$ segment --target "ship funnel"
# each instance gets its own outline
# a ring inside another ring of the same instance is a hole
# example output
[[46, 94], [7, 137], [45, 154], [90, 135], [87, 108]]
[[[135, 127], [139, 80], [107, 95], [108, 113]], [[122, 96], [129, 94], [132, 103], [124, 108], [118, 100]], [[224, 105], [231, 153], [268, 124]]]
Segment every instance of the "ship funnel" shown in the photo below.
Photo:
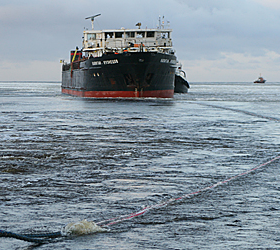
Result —
[[92, 26], [92, 30], [94, 30], [94, 18], [99, 16], [102, 14], [98, 14], [93, 16], [87, 17], [84, 19], [91, 19]]

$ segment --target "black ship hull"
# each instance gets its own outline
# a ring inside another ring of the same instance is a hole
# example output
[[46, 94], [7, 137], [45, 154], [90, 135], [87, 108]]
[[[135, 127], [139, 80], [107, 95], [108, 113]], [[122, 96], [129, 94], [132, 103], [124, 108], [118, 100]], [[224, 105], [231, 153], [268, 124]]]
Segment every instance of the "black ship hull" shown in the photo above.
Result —
[[83, 59], [72, 63], [63, 65], [62, 74], [62, 93], [83, 97], [108, 98], [127, 97], [145, 97], [168, 98], [172, 98], [174, 93], [175, 72], [176, 56], [172, 54], [167, 54], [148, 52], [133, 52], [135, 53], [109, 54], [104, 54], [100, 57]]
[[253, 82], [256, 83], [265, 83], [266, 81], [267, 80], [263, 80], [259, 81], [261, 80], [257, 80]]
[[177, 93], [188, 93], [188, 89], [190, 88], [188, 81], [187, 81], [184, 79], [179, 75], [175, 75], [175, 85], [174, 92]]

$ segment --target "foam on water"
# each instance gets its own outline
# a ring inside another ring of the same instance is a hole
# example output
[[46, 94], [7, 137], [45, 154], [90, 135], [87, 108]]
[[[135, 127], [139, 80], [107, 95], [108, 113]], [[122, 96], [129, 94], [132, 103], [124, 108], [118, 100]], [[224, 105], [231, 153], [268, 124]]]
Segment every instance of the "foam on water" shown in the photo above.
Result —
[[73, 223], [69, 223], [66, 227], [61, 230], [61, 234], [64, 236], [75, 235], [80, 235], [97, 233], [102, 232], [106, 232], [107, 230], [99, 226], [98, 226], [93, 222], [85, 220], [84, 220], [77, 222]]

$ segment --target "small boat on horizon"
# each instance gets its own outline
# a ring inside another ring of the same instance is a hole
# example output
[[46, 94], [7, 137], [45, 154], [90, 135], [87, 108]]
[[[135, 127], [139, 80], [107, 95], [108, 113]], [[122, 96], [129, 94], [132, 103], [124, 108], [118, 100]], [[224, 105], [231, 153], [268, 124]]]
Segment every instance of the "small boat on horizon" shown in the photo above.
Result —
[[254, 83], [265, 83], [266, 81], [260, 74], [260, 76], [256, 81], [255, 79]]

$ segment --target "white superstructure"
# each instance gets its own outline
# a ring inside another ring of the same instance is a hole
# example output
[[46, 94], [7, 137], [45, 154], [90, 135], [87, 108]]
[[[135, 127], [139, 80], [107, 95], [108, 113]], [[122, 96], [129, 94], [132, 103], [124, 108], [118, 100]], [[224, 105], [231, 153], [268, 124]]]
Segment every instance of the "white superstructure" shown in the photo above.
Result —
[[[141, 23], [135, 24], [140, 28], [132, 29], [126, 29], [124, 28], [112, 30], [85, 30], [83, 40], [83, 51], [94, 57], [102, 56], [103, 53], [111, 52], [115, 53], [134, 52], [150, 52], [169, 53], [167, 54], [173, 53], [171, 36], [172, 30], [170, 29], [165, 29], [162, 25], [158, 28], [154, 29], [141, 29]], [[92, 24], [94, 19], [92, 18]]]

